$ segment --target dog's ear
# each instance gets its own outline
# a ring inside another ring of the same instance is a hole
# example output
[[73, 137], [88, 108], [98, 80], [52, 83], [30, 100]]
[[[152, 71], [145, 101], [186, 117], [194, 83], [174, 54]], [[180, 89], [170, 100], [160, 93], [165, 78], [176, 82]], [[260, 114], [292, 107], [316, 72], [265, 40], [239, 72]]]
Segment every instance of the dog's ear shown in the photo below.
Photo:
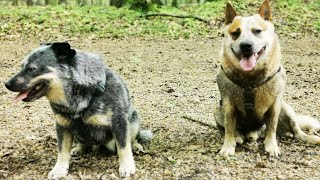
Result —
[[232, 3], [228, 2], [227, 3], [225, 11], [225, 25], [227, 25], [231, 23], [237, 14], [235, 10], [231, 4]]
[[51, 47], [55, 54], [56, 58], [60, 61], [65, 61], [70, 59], [74, 57], [76, 53], [77, 52], [73, 49], [71, 49], [71, 47], [69, 43], [65, 42], [56, 42], [52, 44]]
[[262, 4], [259, 10], [259, 13], [262, 18], [269, 21], [271, 20], [271, 11], [268, 0], [265, 0]]

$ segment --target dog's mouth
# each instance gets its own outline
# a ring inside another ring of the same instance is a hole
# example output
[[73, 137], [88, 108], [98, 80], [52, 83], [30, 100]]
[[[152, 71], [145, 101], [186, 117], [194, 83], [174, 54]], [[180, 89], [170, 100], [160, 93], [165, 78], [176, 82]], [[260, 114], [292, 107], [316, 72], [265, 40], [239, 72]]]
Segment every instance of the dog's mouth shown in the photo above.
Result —
[[265, 52], [266, 46], [264, 46], [260, 51], [252, 54], [244, 54], [236, 55], [240, 61], [240, 65], [243, 70], [246, 71], [250, 71], [254, 68], [256, 64], [259, 59], [263, 54]]
[[40, 98], [45, 95], [48, 88], [48, 83], [50, 82], [43, 80], [40, 81], [33, 85], [29, 88], [28, 89], [21, 92], [15, 97], [16, 102], [17, 101], [21, 100], [25, 102], [30, 102]]

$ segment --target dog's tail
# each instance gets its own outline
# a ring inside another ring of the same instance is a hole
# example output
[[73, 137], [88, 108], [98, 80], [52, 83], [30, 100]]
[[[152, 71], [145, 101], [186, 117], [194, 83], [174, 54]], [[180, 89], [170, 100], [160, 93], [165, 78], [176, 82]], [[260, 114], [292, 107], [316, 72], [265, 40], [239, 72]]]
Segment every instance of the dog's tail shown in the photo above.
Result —
[[138, 142], [143, 144], [144, 143], [148, 142], [153, 138], [153, 134], [151, 130], [140, 130], [138, 136], [137, 135], [137, 140]]
[[294, 136], [297, 138], [310, 144], [315, 144], [320, 145], [320, 137], [315, 135], [311, 135], [307, 134], [300, 129], [311, 130], [319, 130], [320, 128], [320, 122], [316, 119], [313, 118], [309, 116], [301, 115], [297, 115], [295, 119], [299, 127], [300, 128], [293, 128], [294, 130]]
[[290, 128], [293, 133], [294, 137], [310, 144], [316, 144], [320, 145], [320, 137], [315, 135], [309, 135], [302, 131], [302, 129], [306, 129], [315, 130], [320, 129], [320, 122], [317, 120], [311, 117], [302, 115], [296, 115], [294, 111], [291, 106], [290, 106], [283, 101], [282, 105], [282, 109], [285, 114], [285, 117], [289, 120], [284, 122], [291, 127]]
[[319, 120], [316, 119], [312, 117], [304, 115], [297, 115], [296, 118], [296, 120], [300, 128], [304, 130], [319, 130], [320, 128], [320, 124]]

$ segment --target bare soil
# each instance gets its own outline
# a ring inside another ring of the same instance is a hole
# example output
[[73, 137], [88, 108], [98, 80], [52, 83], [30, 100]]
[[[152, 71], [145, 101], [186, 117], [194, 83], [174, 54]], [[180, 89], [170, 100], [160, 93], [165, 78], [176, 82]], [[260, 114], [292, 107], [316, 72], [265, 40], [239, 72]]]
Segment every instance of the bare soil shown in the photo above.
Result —
[[[105, 63], [124, 78], [130, 90], [133, 102], [140, 113], [143, 128], [152, 130], [156, 136], [151, 142], [145, 145], [145, 153], [135, 154], [137, 172], [131, 179], [320, 179], [320, 146], [307, 145], [289, 137], [278, 138], [282, 154], [279, 159], [270, 159], [264, 150], [262, 141], [237, 146], [236, 155], [226, 160], [219, 156], [218, 152], [223, 142], [222, 136], [216, 127], [213, 115], [213, 106], [217, 104], [220, 98], [215, 80], [215, 76], [219, 68], [219, 55], [221, 39], [180, 39], [176, 40], [156, 38], [94, 39], [86, 39], [69, 39], [73, 46], [82, 49], [99, 53], [105, 57]], [[8, 91], [3, 84], [10, 77], [19, 70], [21, 60], [29, 51], [38, 46], [39, 42], [23, 40], [3, 40], [0, 45], [0, 70], [1, 74], [0, 103], [0, 179], [45, 179], [56, 161], [57, 155], [55, 128], [55, 123], [49, 104], [45, 98], [32, 103], [14, 103], [12, 100], [16, 94]], [[281, 40], [283, 56], [283, 63], [287, 71], [288, 79], [285, 99], [293, 106], [297, 113], [320, 117], [320, 44], [318, 39], [314, 37], [302, 37], [296, 40], [284, 36]], [[68, 179], [118, 179], [118, 157], [102, 151], [97, 153], [90, 152], [78, 158], [72, 159]], [[200, 123], [188, 120], [186, 117], [208, 124], [208, 126]]]

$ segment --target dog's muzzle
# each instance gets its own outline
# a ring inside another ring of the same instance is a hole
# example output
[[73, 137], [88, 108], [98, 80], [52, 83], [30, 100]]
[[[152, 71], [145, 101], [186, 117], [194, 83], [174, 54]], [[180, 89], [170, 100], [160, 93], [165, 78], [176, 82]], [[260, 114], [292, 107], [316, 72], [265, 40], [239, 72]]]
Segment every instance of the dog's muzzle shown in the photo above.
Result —
[[5, 83], [6, 88], [14, 92], [19, 92], [19, 93], [15, 98], [16, 102], [17, 101], [21, 100], [25, 102], [29, 102], [33, 101], [42, 97], [46, 94], [47, 91], [49, 86], [49, 82], [45, 80], [41, 80], [28, 87], [29, 88], [20, 89], [17, 87], [15, 87], [14, 83], [11, 82], [13, 81], [9, 81]]
[[256, 64], [265, 51], [266, 47], [267, 46], [262, 47], [258, 52], [254, 52], [252, 43], [244, 42], [242, 43], [240, 43], [239, 47], [240, 49], [238, 53], [235, 52], [233, 48], [231, 48], [235, 56], [239, 59], [240, 63], [240, 67], [245, 71], [249, 71], [253, 70], [256, 65]]

